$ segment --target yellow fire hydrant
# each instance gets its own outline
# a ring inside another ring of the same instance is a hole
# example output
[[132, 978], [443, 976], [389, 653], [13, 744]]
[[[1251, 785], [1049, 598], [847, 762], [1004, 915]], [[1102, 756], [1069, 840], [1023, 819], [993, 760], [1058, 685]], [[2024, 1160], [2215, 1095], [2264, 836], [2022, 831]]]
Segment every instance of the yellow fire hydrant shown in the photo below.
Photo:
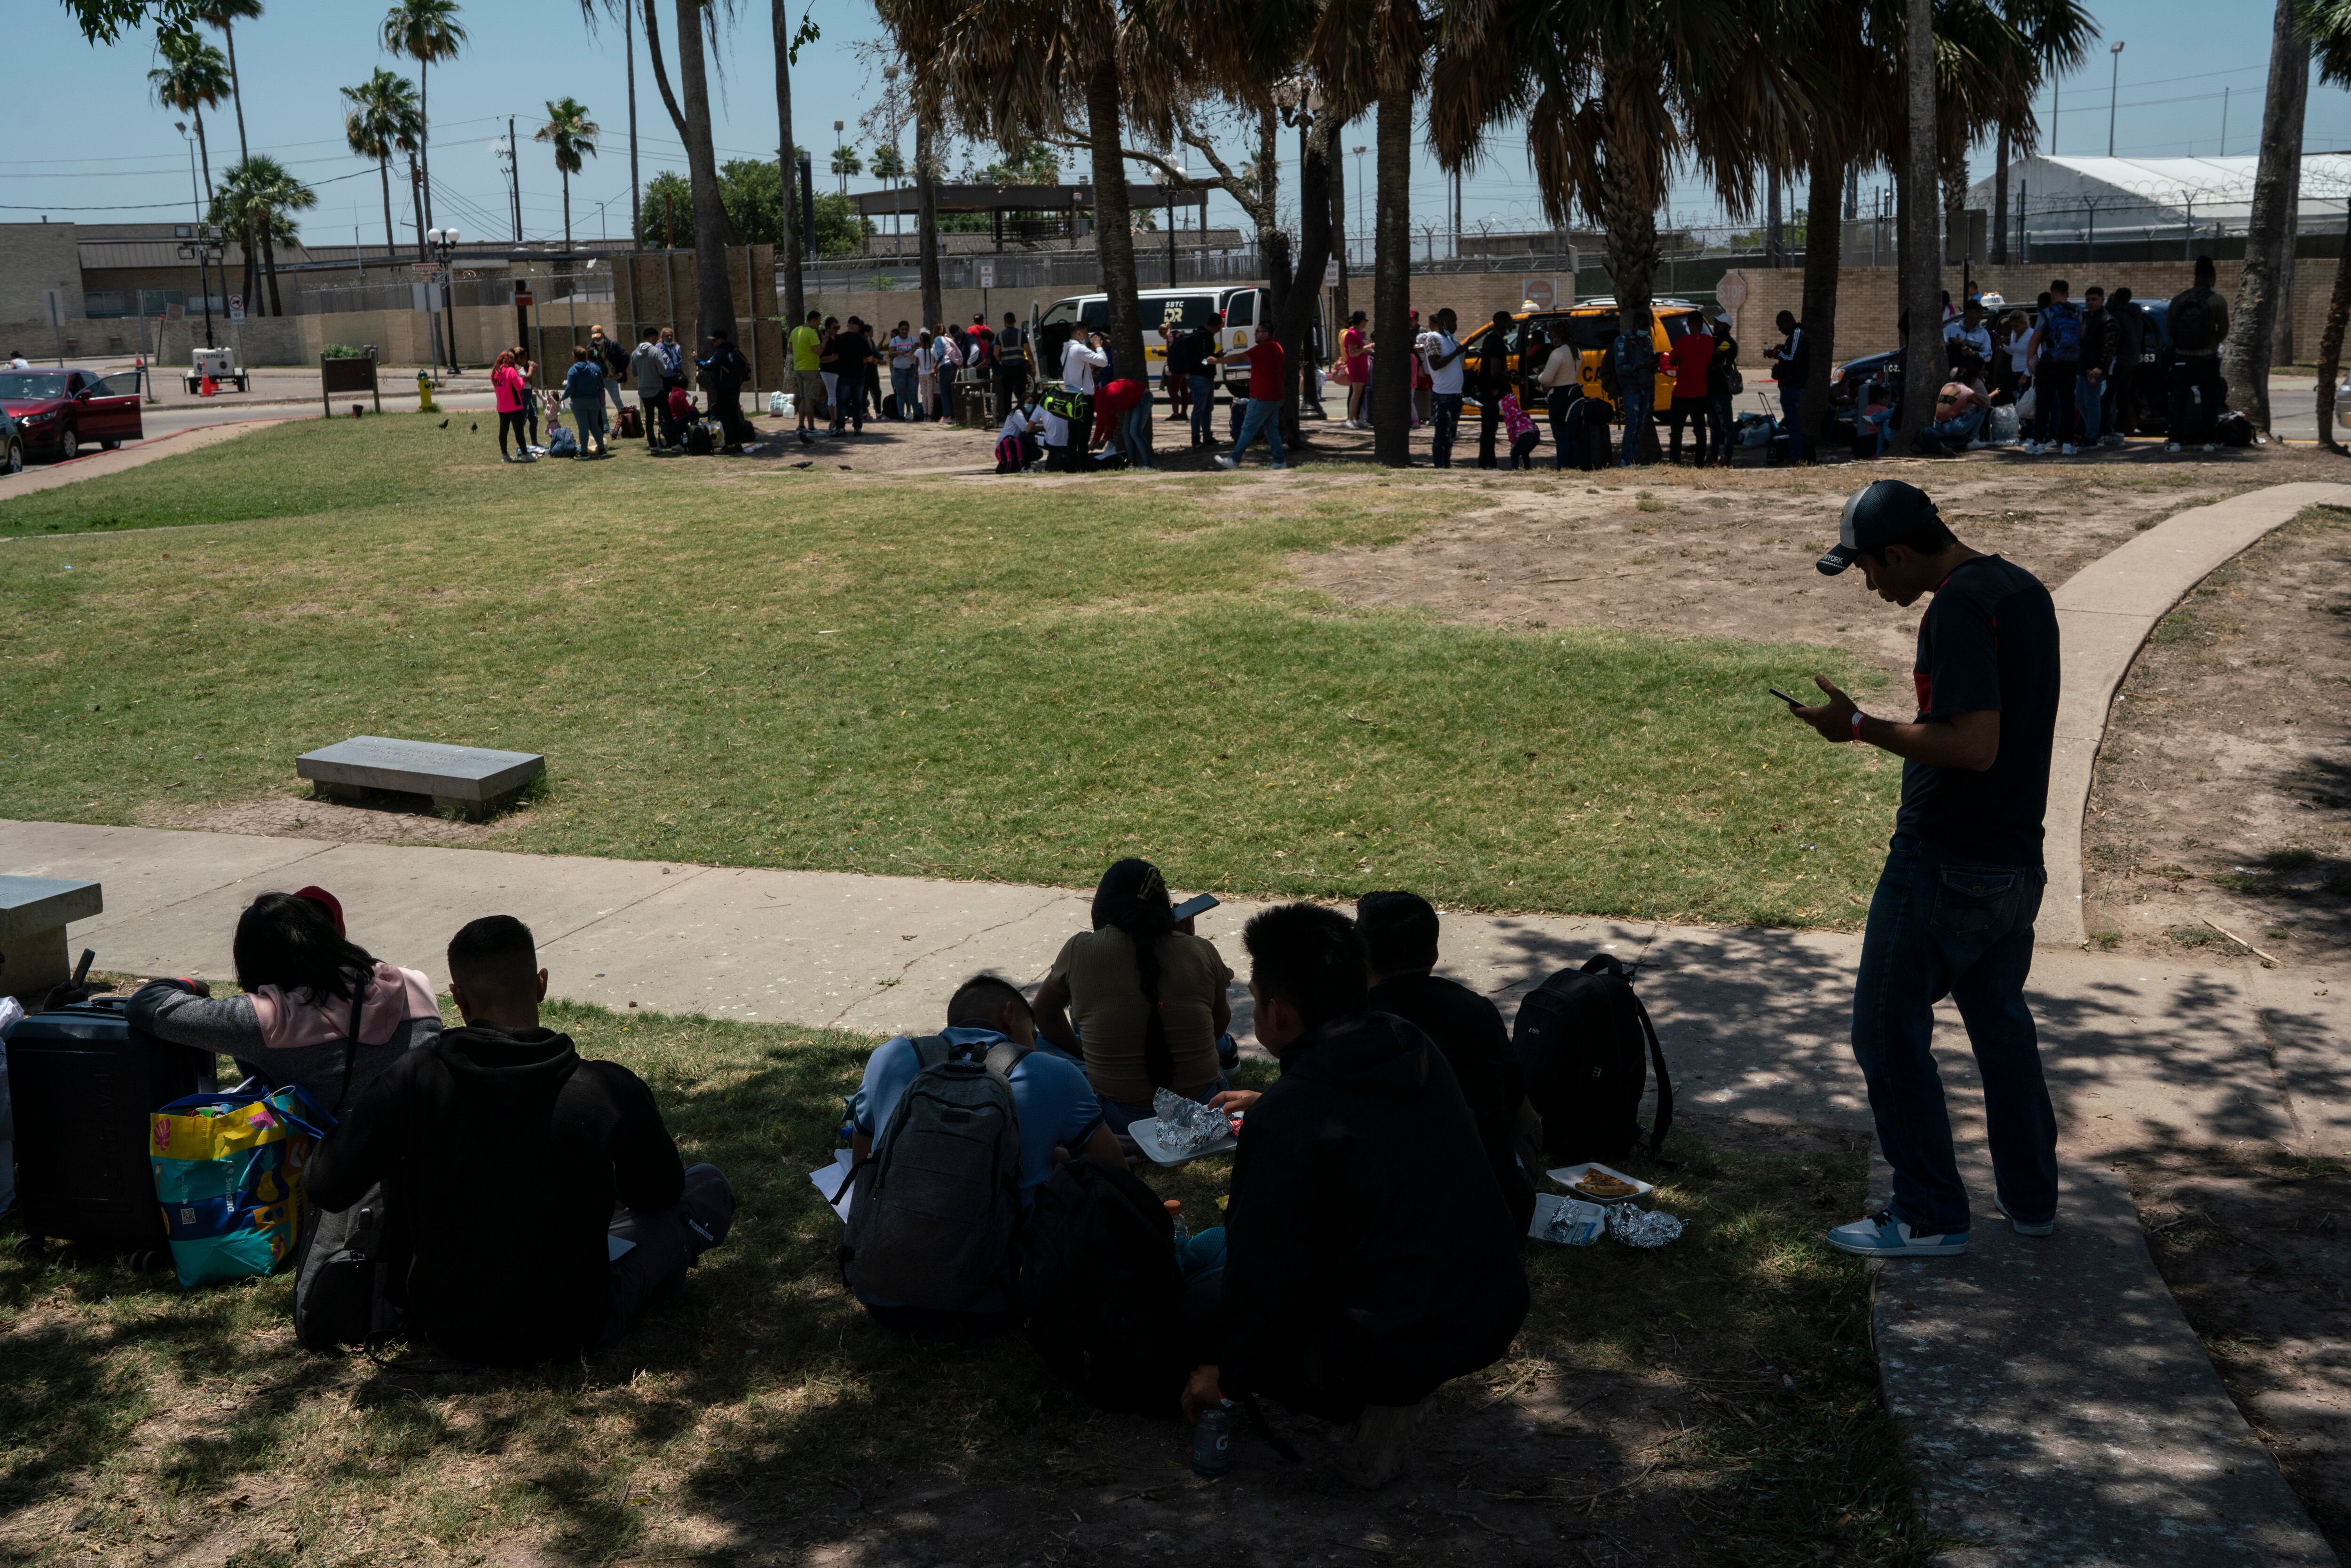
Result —
[[417, 388], [420, 403], [418, 411], [421, 414], [438, 411], [433, 393], [433, 384], [430, 371], [420, 369], [417, 374]]

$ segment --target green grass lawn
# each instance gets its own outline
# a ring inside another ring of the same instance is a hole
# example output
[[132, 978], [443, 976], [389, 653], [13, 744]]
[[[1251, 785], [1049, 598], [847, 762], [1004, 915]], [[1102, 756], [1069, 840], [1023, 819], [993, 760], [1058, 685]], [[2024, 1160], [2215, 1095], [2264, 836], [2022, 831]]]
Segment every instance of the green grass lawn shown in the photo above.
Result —
[[[545, 1020], [649, 1081], [685, 1157], [720, 1163], [741, 1200], [735, 1232], [676, 1291], [657, 1299], [621, 1348], [535, 1371], [424, 1374], [303, 1352], [292, 1341], [287, 1276], [183, 1291], [171, 1280], [51, 1248], [38, 1259], [0, 1249], [0, 1555], [14, 1563], [170, 1559], [259, 1568], [390, 1563], [940, 1561], [910, 1538], [872, 1554], [805, 1559], [796, 1548], [892, 1523], [918, 1538], [909, 1515], [825, 1517], [914, 1476], [963, 1475], [998, 1518], [1019, 1519], [1030, 1486], [1081, 1504], [1170, 1481], [1187, 1437], [1175, 1422], [1098, 1416], [1051, 1383], [1018, 1336], [956, 1343], [904, 1341], [873, 1329], [842, 1290], [832, 1260], [841, 1230], [803, 1175], [823, 1161], [872, 1040], [841, 1033], [555, 1007]], [[1876, 1402], [1863, 1265], [1825, 1249], [1819, 1229], [1862, 1201], [1866, 1172], [1858, 1155], [1822, 1149], [1719, 1152], [1678, 1133], [1657, 1201], [1691, 1228], [1667, 1250], [1534, 1248], [1527, 1254], [1535, 1308], [1505, 1363], [1442, 1394], [1447, 1433], [1549, 1417], [1528, 1396], [1671, 1406], [1673, 1433], [1593, 1515], [1572, 1480], [1524, 1474], [1503, 1454], [1424, 1461], [1442, 1510], [1479, 1510], [1522, 1530], [1532, 1508], [1561, 1529], [1667, 1531], [1674, 1562], [1894, 1563], [1919, 1562], [1889, 1423]], [[1214, 1223], [1230, 1165], [1222, 1155], [1150, 1177], [1196, 1228]], [[1364, 1505], [1309, 1492], [1289, 1494], [1309, 1524]], [[1378, 1506], [1404, 1508], [1418, 1489], [1405, 1487]], [[1108, 1561], [1042, 1551], [1038, 1562]]]
[[1342, 608], [1287, 577], [1291, 552], [1395, 541], [1479, 497], [1402, 477], [1048, 485], [862, 479], [761, 464], [643, 461], [505, 466], [460, 414], [448, 433], [408, 419], [295, 424], [0, 507], [0, 811], [11, 817], [131, 822], [202, 804], [292, 792], [297, 753], [362, 732], [547, 752], [550, 788], [499, 841], [511, 849], [1087, 885], [1118, 855], [1148, 853], [1183, 887], [1333, 896], [1401, 884], [1454, 906], [1765, 924], [1855, 925], [1886, 829], [1898, 770], [1875, 750], [1823, 746], [1764, 693], [1817, 669], [1869, 685], [1855, 661], [1827, 650], [1581, 630], [1512, 632]]

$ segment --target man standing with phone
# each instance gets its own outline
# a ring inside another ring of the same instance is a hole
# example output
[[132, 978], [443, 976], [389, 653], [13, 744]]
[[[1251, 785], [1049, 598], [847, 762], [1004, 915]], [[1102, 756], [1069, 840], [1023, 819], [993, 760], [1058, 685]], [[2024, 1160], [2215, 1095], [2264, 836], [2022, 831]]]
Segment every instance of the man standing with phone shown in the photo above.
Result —
[[1907, 723], [1866, 715], [1823, 675], [1813, 679], [1830, 701], [1791, 710], [1830, 742], [1875, 744], [1906, 761], [1895, 835], [1868, 915], [1855, 993], [1852, 1046], [1867, 1084], [1879, 1145], [1895, 1174], [1890, 1207], [1829, 1232], [1831, 1246], [1863, 1256], [1938, 1256], [1964, 1252], [1970, 1229], [1969, 1200], [1957, 1171], [1948, 1111], [1930, 1047], [1934, 1004], [1948, 994], [1957, 1004], [1980, 1067], [1999, 1210], [2026, 1237], [2052, 1232], [2057, 1195], [2054, 1119], [2023, 988], [2032, 960], [2033, 924], [2043, 891], [2043, 831], [2059, 687], [2059, 635], [2050, 592], [2027, 570], [1957, 541], [1922, 490], [1891, 479], [1866, 486], [1845, 504], [1839, 542], [1819, 559], [1819, 570], [1834, 576], [1859, 561], [1868, 588], [1899, 607], [1934, 594], [1917, 633], [1916, 719]]

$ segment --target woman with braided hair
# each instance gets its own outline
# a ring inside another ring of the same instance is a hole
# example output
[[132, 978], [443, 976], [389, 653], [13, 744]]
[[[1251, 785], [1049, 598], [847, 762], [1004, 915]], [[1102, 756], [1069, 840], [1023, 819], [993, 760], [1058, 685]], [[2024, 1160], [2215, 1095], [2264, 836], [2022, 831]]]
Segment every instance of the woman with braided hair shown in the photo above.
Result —
[[1133, 1122], [1153, 1118], [1153, 1095], [1160, 1087], [1203, 1103], [1223, 1087], [1217, 1043], [1231, 1020], [1228, 989], [1233, 976], [1212, 943], [1178, 927], [1164, 877], [1155, 864], [1128, 858], [1109, 868], [1097, 889], [1092, 910], [1092, 930], [1074, 936], [1065, 944], [1034, 1001], [1038, 1032], [1047, 1042], [1081, 1060], [1113, 1129], [1123, 1133]]

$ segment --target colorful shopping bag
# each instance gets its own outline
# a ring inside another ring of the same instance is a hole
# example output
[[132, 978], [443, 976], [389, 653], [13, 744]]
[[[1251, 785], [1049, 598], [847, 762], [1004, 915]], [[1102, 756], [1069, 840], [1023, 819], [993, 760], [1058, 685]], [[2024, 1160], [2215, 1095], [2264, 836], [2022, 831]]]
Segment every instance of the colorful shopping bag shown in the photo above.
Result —
[[183, 1288], [270, 1273], [297, 1250], [304, 1209], [301, 1173], [329, 1120], [320, 1114], [300, 1088], [291, 1085], [272, 1092], [200, 1094], [175, 1101], [152, 1114], [152, 1166], [175, 1267]]

